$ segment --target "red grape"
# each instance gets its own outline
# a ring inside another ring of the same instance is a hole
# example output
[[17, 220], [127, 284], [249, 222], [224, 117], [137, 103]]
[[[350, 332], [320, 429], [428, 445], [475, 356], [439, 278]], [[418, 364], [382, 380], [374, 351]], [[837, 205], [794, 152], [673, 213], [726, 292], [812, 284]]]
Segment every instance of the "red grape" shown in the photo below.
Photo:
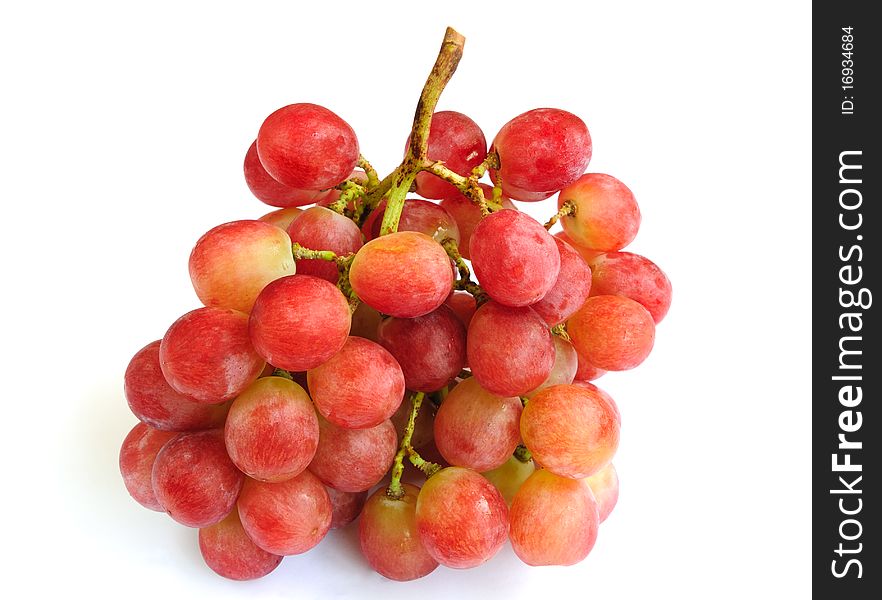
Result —
[[579, 117], [561, 109], [541, 108], [523, 113], [505, 124], [494, 139], [493, 147], [499, 155], [503, 192], [515, 200], [538, 200], [551, 195], [577, 179], [587, 169], [592, 153], [592, 144], [589, 132], [585, 124]]
[[157, 340], [142, 348], [131, 360], [126, 370], [124, 380], [124, 391], [129, 407], [138, 419], [154, 428], [169, 431], [186, 431], [212, 428], [222, 426], [229, 409], [229, 404], [204, 404], [190, 400], [170, 387], [161, 371], [159, 355], [161, 341]]
[[[478, 124], [464, 114], [453, 111], [440, 111], [433, 114], [428, 140], [428, 160], [433, 161], [442, 161], [448, 168], [462, 176], [468, 176], [474, 168], [481, 164], [487, 153], [486, 139]], [[460, 193], [454, 186], [427, 172], [422, 172], [416, 175], [416, 192], [425, 198], [438, 199], [454, 197]]]
[[617, 502], [619, 494], [619, 482], [616, 470], [611, 461], [602, 469], [593, 475], [583, 480], [591, 489], [597, 502], [600, 523], [604, 522], [614, 508]]
[[369, 241], [356, 255], [350, 268], [350, 284], [360, 299], [384, 314], [406, 318], [421, 316], [434, 310], [441, 305], [450, 293], [454, 278], [451, 262], [446, 252], [440, 245], [425, 234], [414, 232], [398, 232]]
[[619, 371], [633, 368], [642, 363], [652, 350], [655, 333], [655, 324], [650, 313], [639, 303], [623, 296], [604, 295], [590, 297], [579, 311], [570, 318], [567, 325], [567, 330], [577, 351], [585, 357], [591, 364], [608, 371]]
[[260, 128], [257, 138], [257, 151], [261, 163], [271, 177], [287, 186], [300, 189], [319, 190], [333, 187], [345, 180], [356, 166], [359, 155], [359, 145], [354, 131], [344, 120], [326, 108], [314, 104], [300, 103], [286, 106], [269, 115]]
[[596, 250], [582, 246], [569, 236], [563, 231], [558, 231], [553, 236], [565, 242], [574, 248], [586, 262], [590, 266], [594, 258], [604, 253], [604, 251]]
[[[292, 222], [287, 231], [291, 241], [313, 250], [329, 250], [341, 257], [355, 252], [363, 246], [362, 235], [358, 227], [352, 220], [325, 207], [316, 206], [307, 209]], [[339, 273], [335, 262], [318, 259], [300, 259], [296, 261], [298, 274], [311, 275], [325, 279], [334, 284], [338, 281]]]
[[258, 218], [259, 221], [268, 222], [287, 232], [288, 227], [294, 219], [295, 219], [304, 211], [300, 208], [296, 207], [290, 207], [288, 208], [282, 208], [266, 214]]
[[266, 377], [258, 380], [235, 399], [230, 409], [225, 428], [225, 443], [231, 459], [241, 471], [253, 478], [264, 481], [276, 482], [292, 478], [304, 470], [314, 457], [319, 440], [319, 426], [312, 403], [303, 388], [290, 380], [280, 377]]
[[563, 477], [580, 478], [588, 477], [602, 468], [614, 455], [619, 442], [620, 422], [612, 407], [597, 391], [574, 385], [557, 385], [541, 391], [531, 398], [524, 409], [520, 424], [522, 439], [537, 461], [548, 470]]
[[194, 310], [184, 315], [172, 324], [161, 341], [159, 358], [162, 372], [169, 385], [178, 392], [195, 401], [206, 403], [220, 403], [234, 398], [252, 383], [264, 369], [264, 361], [255, 351], [248, 336], [248, 315], [237, 310], [206, 307]]
[[397, 450], [398, 442], [395, 428], [388, 419], [376, 426], [360, 429], [349, 429], [337, 426], [323, 419], [319, 419], [320, 437], [315, 455], [308, 469], [329, 487], [346, 492], [356, 492], [365, 491], [380, 481], [389, 469]]
[[310, 204], [318, 201], [327, 195], [328, 191], [306, 190], [298, 189], [287, 186], [273, 179], [260, 162], [257, 151], [257, 142], [255, 141], [247, 151], [244, 163], [244, 172], [246, 183], [254, 196], [268, 205], [280, 207], [292, 207]]
[[578, 364], [574, 381], [581, 382], [586, 382], [595, 380], [601, 377], [608, 372], [593, 365], [585, 358], [577, 352]]
[[273, 571], [282, 562], [282, 557], [266, 552], [253, 543], [243, 528], [237, 510], [232, 510], [228, 516], [218, 523], [199, 530], [198, 538], [200, 551], [207, 565], [218, 574], [229, 579], [238, 580], [250, 580], [262, 577]]
[[459, 467], [446, 467], [428, 479], [419, 493], [415, 510], [416, 524], [420, 539], [428, 554], [439, 563], [452, 568], [471, 568], [484, 563], [497, 553], [508, 537], [508, 508], [502, 495], [489, 481], [474, 471]]
[[279, 279], [266, 286], [259, 296], [252, 310], [249, 326], [249, 331], [255, 350], [270, 363], [280, 368], [292, 371], [304, 371], [322, 364], [342, 348], [349, 334], [351, 319], [348, 303], [336, 286], [322, 279], [306, 275], [295, 275]]
[[534, 462], [531, 460], [524, 462], [511, 455], [504, 464], [494, 469], [481, 474], [492, 483], [501, 493], [509, 507], [510, 507], [516, 493], [520, 488], [523, 483], [536, 469]]
[[143, 423], [138, 423], [127, 435], [120, 449], [119, 460], [120, 471], [129, 494], [141, 505], [151, 510], [163, 512], [163, 508], [155, 496], [151, 480], [153, 467], [157, 454], [168, 441], [177, 435], [177, 433], [155, 429]]
[[351, 317], [352, 324], [350, 334], [352, 336], [361, 337], [378, 343], [378, 329], [383, 319], [382, 315], [375, 309], [371, 307], [366, 303], [360, 302]]
[[244, 477], [227, 455], [222, 430], [209, 430], [200, 432], [182, 434], [166, 443], [157, 456], [152, 470], [152, 484], [157, 501], [173, 519], [189, 527], [206, 527], [219, 522], [233, 510], [242, 485]]
[[[424, 233], [439, 243], [450, 237], [459, 245], [460, 239], [460, 234], [458, 226], [452, 215], [439, 205], [425, 200], [415, 199], [408, 199], [404, 204], [398, 226], [398, 231], [410, 231]], [[362, 230], [366, 239], [370, 240], [379, 237], [383, 218], [385, 211], [385, 201], [382, 201], [377, 209], [373, 211], [365, 221]]]
[[552, 335], [544, 321], [529, 307], [509, 307], [490, 301], [477, 310], [469, 326], [467, 338], [467, 349], [468, 363], [474, 376], [484, 389], [501, 396], [519, 396], [537, 387], [547, 378], [554, 364], [555, 353]]
[[283, 556], [300, 554], [311, 549], [324, 538], [330, 527], [332, 516], [331, 502], [324, 485], [307, 469], [294, 478], [278, 483], [268, 483], [246, 478], [238, 502], [238, 510], [242, 524], [248, 536], [257, 546], [270, 553]]
[[670, 308], [672, 292], [671, 282], [663, 271], [650, 260], [642, 256], [627, 252], [610, 252], [594, 258], [591, 264], [594, 281], [590, 295], [616, 295], [625, 296], [642, 304], [651, 314], [655, 323], [660, 323]]
[[578, 356], [576, 351], [570, 342], [556, 335], [553, 338], [555, 353], [555, 357], [554, 364], [551, 371], [545, 381], [537, 387], [524, 395], [529, 398], [538, 392], [554, 385], [565, 384], [569, 384], [573, 382], [578, 369]]
[[[469, 248], [471, 238], [475, 229], [482, 219], [480, 208], [469, 198], [461, 194], [442, 200], [440, 204], [454, 219], [458, 228], [460, 239], [458, 243], [460, 253], [466, 260], [470, 258]], [[501, 201], [501, 208], [513, 210], [518, 210], [508, 198], [503, 197]], [[483, 190], [486, 199], [490, 202], [493, 188], [485, 184], [479, 184]]]
[[487, 471], [501, 466], [512, 454], [520, 441], [519, 422], [522, 410], [521, 400], [516, 397], [501, 397], [484, 390], [472, 376], [458, 384], [443, 401], [434, 419], [434, 438], [437, 448], [449, 464], [473, 469], [479, 471]]
[[441, 388], [458, 375], [466, 361], [466, 329], [453, 311], [443, 304], [427, 315], [410, 319], [391, 317], [382, 322], [378, 330], [378, 342], [393, 355], [400, 365], [404, 375], [407, 388], [415, 391], [432, 392]]
[[476, 301], [473, 295], [468, 292], [462, 291], [453, 291], [445, 302], [445, 305], [452, 309], [467, 329], [477, 309]]
[[349, 524], [359, 517], [367, 497], [367, 491], [357, 492], [343, 492], [330, 487], [326, 487], [332, 507], [332, 518], [330, 528], [335, 529], [342, 528]]
[[260, 221], [242, 220], [219, 225], [202, 236], [197, 242], [190, 255], [189, 262], [189, 274], [197, 296], [204, 305], [238, 310], [246, 313], [250, 311], [258, 294], [270, 282], [286, 275], [294, 275], [296, 266], [292, 253], [291, 240], [287, 234], [271, 224]]
[[511, 525], [510, 537], [514, 551], [522, 561], [532, 566], [551, 565], [570, 565], [580, 562], [589, 554], [595, 543], [599, 527], [598, 510], [595, 499], [589, 487], [582, 482], [559, 476], [547, 470], [538, 470], [527, 479], [516, 494], [512, 503], [510, 515]]
[[605, 403], [609, 406], [609, 409], [613, 414], [621, 427], [621, 413], [615, 401], [608, 393], [589, 381], [574, 381], [573, 385], [596, 392]]
[[533, 218], [519, 211], [501, 210], [484, 218], [477, 226], [470, 241], [470, 256], [475, 273], [484, 291], [493, 299], [508, 306], [527, 306], [542, 298], [554, 285], [560, 271], [561, 257], [553, 237]]
[[565, 242], [557, 238], [553, 238], [560, 254], [560, 271], [551, 289], [539, 300], [530, 306], [551, 326], [555, 326], [565, 321], [581, 307], [587, 298], [592, 287], [592, 271], [576, 250]]
[[575, 214], [562, 217], [560, 221], [566, 234], [578, 244], [595, 250], [606, 251], [616, 251], [626, 246], [636, 237], [641, 221], [641, 216], [639, 208], [632, 192], [625, 184], [611, 176], [599, 173], [587, 173], [561, 191], [558, 198], [558, 208], [568, 201], [575, 205]]
[[317, 410], [327, 419], [336, 425], [348, 428], [362, 428], [375, 427], [391, 417], [401, 404], [406, 389], [403, 372], [393, 356], [380, 345], [362, 338], [349, 337], [340, 351], [321, 365], [308, 371], [308, 386]]
[[421, 543], [417, 530], [415, 512], [419, 490], [416, 486], [409, 484], [401, 484], [405, 494], [401, 499], [389, 498], [384, 487], [379, 489], [365, 503], [359, 525], [359, 535], [361, 550], [371, 567], [383, 576], [396, 581], [409, 581], [425, 576], [437, 568], [438, 562], [430, 556]]

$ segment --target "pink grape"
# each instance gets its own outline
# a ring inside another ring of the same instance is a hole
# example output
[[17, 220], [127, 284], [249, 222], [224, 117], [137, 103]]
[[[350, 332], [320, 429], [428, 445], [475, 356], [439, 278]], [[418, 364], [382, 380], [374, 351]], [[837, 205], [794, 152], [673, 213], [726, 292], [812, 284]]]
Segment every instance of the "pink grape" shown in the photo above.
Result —
[[[460, 194], [443, 200], [439, 203], [454, 219], [458, 228], [460, 239], [458, 243], [459, 251], [463, 258], [470, 259], [469, 248], [471, 238], [475, 229], [482, 219], [480, 208], [469, 198]], [[500, 208], [518, 210], [515, 206], [507, 197], [503, 197], [500, 205], [493, 205], [496, 210]], [[485, 184], [480, 184], [486, 198], [490, 203], [493, 188]]]
[[318, 412], [332, 423], [345, 428], [364, 428], [375, 427], [391, 417], [401, 404], [405, 390], [405, 380], [400, 366], [391, 354], [380, 345], [362, 338], [349, 337], [340, 351], [321, 365], [308, 371], [308, 386]]
[[616, 251], [626, 246], [636, 237], [641, 221], [640, 210], [631, 190], [619, 180], [609, 175], [598, 173], [587, 173], [561, 191], [558, 198], [558, 208], [568, 201], [575, 205], [575, 214], [562, 217], [560, 221], [566, 234], [578, 244], [595, 250], [606, 251]]
[[349, 334], [351, 318], [347, 300], [334, 285], [323, 279], [306, 275], [295, 275], [279, 279], [266, 286], [256, 300], [249, 323], [250, 338], [257, 352], [274, 366], [291, 371], [304, 371], [322, 364], [342, 348]]
[[452, 309], [467, 329], [477, 309], [475, 298], [470, 293], [462, 291], [453, 291], [445, 302], [445, 305]]
[[207, 565], [216, 573], [226, 578], [240, 581], [257, 579], [270, 573], [281, 563], [282, 557], [266, 552], [253, 543], [243, 528], [237, 510], [232, 510], [228, 516], [218, 523], [199, 530], [198, 538], [200, 551]]
[[530, 306], [551, 326], [555, 326], [565, 321], [580, 308], [588, 297], [592, 286], [592, 271], [576, 250], [571, 246], [558, 238], [553, 238], [560, 255], [560, 271], [551, 289], [540, 299]]
[[544, 467], [555, 474], [572, 478], [585, 478], [597, 472], [611, 460], [618, 446], [620, 431], [620, 420], [610, 404], [596, 391], [575, 385], [556, 385], [541, 391], [531, 398], [524, 409], [520, 424], [522, 439], [537, 461]]
[[220, 403], [232, 399], [247, 388], [259, 375], [265, 367], [264, 361], [251, 344], [248, 333], [248, 315], [236, 310], [207, 307], [194, 310], [184, 315], [172, 324], [161, 341], [159, 357], [162, 372], [169, 385], [175, 390], [194, 401], [205, 403]]
[[639, 303], [623, 296], [604, 295], [590, 297], [579, 311], [570, 318], [567, 325], [567, 330], [577, 351], [595, 366], [608, 371], [619, 371], [634, 368], [644, 361], [651, 351], [654, 343], [655, 331], [655, 324], [650, 313]]
[[416, 524], [420, 539], [428, 554], [438, 562], [448, 567], [461, 569], [475, 567], [487, 561], [497, 553], [508, 537], [508, 508], [503, 497], [491, 483], [475, 471], [459, 467], [446, 467], [426, 481], [418, 496], [415, 510]]
[[654, 263], [645, 257], [627, 252], [610, 252], [594, 258], [591, 264], [594, 281], [590, 295], [616, 295], [625, 296], [642, 304], [651, 314], [656, 325], [661, 322], [670, 308], [672, 293], [671, 282], [663, 271]]
[[152, 484], [156, 498], [165, 511], [176, 521], [190, 527], [202, 528], [218, 523], [233, 509], [245, 478], [228, 457], [224, 443], [222, 430], [208, 430], [203, 432], [184, 433], [167, 442], [157, 456], [152, 470]]
[[317, 451], [308, 469], [328, 486], [343, 492], [359, 492], [367, 490], [380, 481], [389, 469], [397, 450], [398, 442], [395, 428], [388, 419], [373, 427], [358, 429], [349, 429], [337, 426], [323, 419], [319, 419], [320, 434]]
[[288, 227], [294, 219], [302, 213], [303, 209], [296, 207], [291, 207], [287, 208], [283, 208], [267, 213], [257, 219], [260, 221], [267, 222], [287, 232]]
[[408, 581], [420, 578], [434, 571], [439, 563], [424, 549], [417, 531], [415, 511], [420, 490], [416, 486], [404, 483], [402, 487], [405, 494], [401, 499], [393, 499], [386, 494], [385, 488], [381, 488], [374, 492], [365, 504], [359, 523], [359, 539], [362, 552], [372, 568], [383, 576], [396, 581]]
[[524, 462], [511, 455], [502, 465], [492, 470], [483, 473], [481, 474], [498, 489], [504, 498], [509, 507], [511, 506], [514, 496], [521, 486], [532, 474], [536, 469], [534, 462], [531, 460]]
[[383, 319], [382, 315], [375, 309], [362, 302], [358, 305], [351, 318], [352, 323], [350, 335], [357, 337], [361, 337], [376, 342], [379, 340], [378, 329]]
[[197, 296], [204, 305], [238, 310], [246, 313], [250, 311], [258, 294], [270, 282], [281, 277], [294, 274], [296, 269], [289, 236], [271, 224], [260, 221], [244, 220], [219, 225], [202, 236], [197, 242], [190, 255], [189, 262], [189, 274]]
[[607, 371], [599, 368], [590, 363], [590, 361], [577, 352], [578, 362], [576, 374], [574, 380], [578, 382], [581, 381], [587, 382], [595, 380], [601, 377], [607, 373]]
[[445, 250], [427, 235], [415, 232], [398, 232], [369, 241], [356, 255], [350, 268], [350, 281], [352, 288], [360, 299], [382, 313], [397, 317], [410, 318], [424, 315], [434, 310], [444, 302], [451, 290], [454, 276], [450, 261]]
[[500, 396], [519, 396], [537, 387], [547, 378], [554, 365], [555, 353], [552, 335], [544, 321], [529, 307], [509, 307], [490, 301], [477, 310], [468, 328], [467, 343], [468, 363], [474, 376], [483, 388]]
[[559, 476], [547, 470], [538, 470], [525, 481], [513, 499], [510, 515], [511, 525], [510, 537], [514, 551], [522, 561], [532, 566], [553, 565], [573, 565], [587, 557], [595, 543], [599, 527], [598, 508], [590, 488], [582, 482]]
[[615, 417], [620, 427], [621, 425], [621, 413], [614, 399], [606, 392], [594, 384], [588, 381], [574, 381], [572, 385], [590, 390], [599, 395], [603, 402], [604, 402], [608, 405], [609, 409]]
[[589, 248], [580, 245], [563, 231], [558, 231], [553, 236], [557, 238], [573, 247], [585, 261], [590, 266], [594, 258], [604, 253], [604, 251], [596, 250]]
[[174, 432], [155, 429], [143, 423], [138, 423], [127, 435], [120, 449], [119, 460], [120, 471], [127, 490], [133, 499], [146, 508], [160, 512], [164, 510], [155, 495], [151, 481], [153, 465], [157, 455], [164, 445], [178, 434]]
[[359, 145], [354, 131], [344, 120], [326, 108], [314, 104], [300, 103], [283, 107], [269, 115], [260, 128], [257, 138], [257, 151], [261, 163], [271, 177], [287, 186], [300, 189], [319, 190], [333, 187], [345, 180], [356, 166], [359, 155]]
[[616, 505], [619, 495], [619, 482], [616, 470], [611, 461], [602, 469], [593, 475], [581, 481], [589, 486], [593, 493], [597, 502], [599, 517], [599, 523], [605, 521]]
[[358, 518], [366, 501], [367, 495], [367, 491], [357, 492], [343, 492], [326, 486], [326, 490], [329, 496], [332, 508], [332, 518], [330, 528], [335, 529], [343, 528]]
[[404, 374], [406, 387], [410, 390], [428, 392], [436, 391], [443, 387], [457, 375], [464, 366], [466, 358], [466, 328], [452, 310], [443, 304], [427, 315], [410, 319], [391, 317], [383, 321], [378, 328], [378, 342], [391, 353], [399, 363]]
[[[340, 257], [357, 251], [363, 246], [362, 235], [358, 227], [352, 220], [325, 207], [317, 206], [307, 209], [293, 221], [287, 230], [291, 240], [306, 248], [316, 250], [330, 250]], [[296, 261], [297, 273], [316, 276], [336, 284], [340, 275], [335, 262], [318, 259], [300, 259]]]
[[436, 446], [449, 464], [473, 469], [477, 471], [487, 471], [502, 466], [512, 454], [520, 441], [519, 422], [522, 410], [521, 400], [516, 397], [501, 397], [484, 390], [472, 376], [459, 384], [449, 393], [440, 406], [434, 420], [434, 438]]
[[553, 338], [555, 353], [554, 364], [551, 371], [545, 381], [537, 387], [524, 395], [529, 398], [538, 392], [554, 385], [567, 384], [573, 383], [578, 370], [578, 354], [570, 342], [556, 335]]
[[126, 370], [124, 380], [124, 391], [129, 407], [138, 419], [154, 428], [169, 431], [187, 431], [219, 427], [223, 424], [229, 409], [229, 403], [217, 405], [194, 402], [171, 388], [162, 373], [159, 359], [161, 341], [157, 340], [140, 349], [131, 360]]
[[246, 478], [238, 502], [238, 510], [242, 525], [248, 536], [257, 546], [270, 553], [283, 556], [301, 554], [316, 546], [325, 536], [330, 528], [332, 513], [331, 502], [327, 491], [318, 478], [307, 470], [293, 478], [280, 483], [268, 483]]
[[292, 478], [304, 470], [313, 458], [319, 443], [319, 425], [311, 400], [304, 389], [290, 380], [280, 377], [266, 377], [257, 380], [233, 401], [225, 426], [225, 441], [227, 450], [234, 464], [247, 475], [258, 480], [276, 482]]
[[306, 190], [298, 189], [287, 186], [273, 179], [260, 162], [257, 151], [257, 142], [255, 141], [249, 148], [246, 154], [244, 164], [244, 172], [246, 183], [253, 195], [266, 204], [282, 208], [300, 206], [317, 202], [327, 195], [328, 191]]
[[[475, 167], [482, 163], [487, 153], [487, 141], [478, 124], [464, 114], [453, 111], [440, 111], [433, 114], [428, 141], [428, 159], [432, 161], [441, 161], [450, 169], [461, 176], [468, 176]], [[460, 192], [454, 186], [427, 172], [421, 172], [416, 177], [416, 192], [425, 198], [440, 199], [457, 196]]]
[[[410, 231], [424, 233], [438, 242], [442, 242], [447, 238], [452, 238], [458, 245], [460, 241], [460, 233], [456, 220], [440, 205], [422, 199], [408, 199], [404, 204], [398, 226], [398, 231]], [[366, 239], [371, 240], [379, 237], [383, 218], [385, 211], [385, 201], [382, 201], [376, 210], [371, 213], [362, 227], [362, 231]]]
[[533, 218], [521, 212], [510, 210], [500, 210], [484, 218], [475, 229], [470, 242], [470, 255], [474, 271], [484, 291], [493, 299], [508, 306], [527, 306], [541, 299], [554, 285], [560, 271], [561, 257], [553, 237]]
[[580, 118], [564, 110], [549, 108], [541, 108], [526, 112], [514, 118], [502, 127], [494, 140], [492, 147], [499, 155], [500, 167], [498, 172], [502, 179], [503, 190], [506, 195], [517, 200], [535, 201], [551, 195], [577, 179], [587, 169], [592, 153], [592, 142], [587, 126]]

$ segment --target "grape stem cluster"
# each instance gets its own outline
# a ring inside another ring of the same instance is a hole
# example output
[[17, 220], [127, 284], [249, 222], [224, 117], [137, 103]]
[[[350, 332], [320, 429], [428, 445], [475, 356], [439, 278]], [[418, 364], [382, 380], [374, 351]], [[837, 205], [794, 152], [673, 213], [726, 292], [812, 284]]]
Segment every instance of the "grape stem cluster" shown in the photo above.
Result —
[[[502, 207], [502, 181], [498, 171], [494, 173], [495, 184], [490, 198], [486, 197], [478, 181], [491, 169], [499, 170], [499, 157], [493, 148], [482, 161], [467, 177], [453, 171], [441, 161], [429, 160], [428, 155], [429, 135], [433, 115], [441, 94], [454, 73], [462, 56], [465, 38], [453, 29], [448, 27], [435, 63], [422, 90], [415, 114], [408, 146], [402, 163], [382, 180], [367, 159], [360, 155], [357, 164], [367, 178], [350, 178], [338, 185], [341, 196], [328, 207], [362, 225], [370, 213], [386, 201], [379, 235], [397, 232], [407, 193], [412, 191], [418, 172], [428, 172], [451, 184], [478, 206], [483, 217]], [[387, 489], [388, 497], [398, 499], [405, 496], [401, 483], [405, 456], [429, 478], [440, 469], [440, 465], [424, 460], [412, 446], [414, 424], [425, 397], [423, 391], [411, 395], [411, 407], [405, 431], [393, 463], [391, 481]], [[291, 246], [295, 260], [323, 260], [335, 262], [340, 273], [338, 286], [349, 301], [351, 310], [355, 310], [359, 301], [349, 282], [349, 271], [355, 254], [340, 256], [331, 251], [309, 249], [295, 243]], [[446, 238], [440, 242], [458, 270], [458, 277], [454, 284], [454, 289], [467, 291], [474, 296], [478, 307], [489, 298], [481, 287], [471, 279], [471, 270], [461, 255], [454, 239]], [[575, 214], [576, 206], [568, 200], [544, 226], [548, 230], [563, 217]], [[520, 444], [513, 455], [523, 463], [531, 460], [530, 451]], [[568, 338], [564, 327], [555, 327], [553, 333]], [[462, 375], [471, 376], [465, 370]]]

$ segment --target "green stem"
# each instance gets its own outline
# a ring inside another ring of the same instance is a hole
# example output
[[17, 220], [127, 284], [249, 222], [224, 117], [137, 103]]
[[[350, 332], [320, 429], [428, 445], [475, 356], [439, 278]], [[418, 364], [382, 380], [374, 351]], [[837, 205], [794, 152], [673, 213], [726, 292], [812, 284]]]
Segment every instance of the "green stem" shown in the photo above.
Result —
[[284, 369], [279, 368], [275, 368], [272, 374], [273, 376], [286, 378], [287, 379], [293, 381], [292, 373]]
[[453, 29], [448, 27], [435, 63], [422, 90], [416, 109], [408, 148], [402, 163], [393, 173], [389, 189], [385, 194], [386, 207], [379, 235], [396, 232], [406, 196], [417, 174], [427, 161], [428, 141], [432, 118], [438, 99], [455, 71], [462, 56], [465, 38]]
[[[422, 468], [414, 462], [413, 454], [416, 454], [411, 445], [411, 442], [415, 424], [415, 420], [419, 411], [425, 396], [424, 392], [417, 392], [411, 398], [412, 405], [405, 431], [400, 443], [399, 449], [393, 461], [392, 473], [392, 477], [386, 493], [390, 498], [401, 499], [404, 495], [404, 491], [401, 485], [400, 481], [403, 474], [403, 461], [406, 454], [410, 455], [411, 462], [419, 468]], [[424, 463], [427, 463], [417, 454], [416, 456]]]
[[532, 456], [531, 452], [527, 449], [525, 445], [519, 444], [515, 450], [513, 456], [522, 463], [526, 463], [532, 460]]
[[499, 169], [499, 157], [495, 150], [491, 150], [482, 162], [472, 170], [471, 177], [477, 180], [481, 178], [485, 174], [488, 169]]
[[563, 217], [569, 215], [576, 215], [576, 205], [570, 200], [566, 200], [556, 214], [549, 219], [544, 226], [546, 230], [550, 229]]
[[567, 341], [572, 341], [567, 331], [564, 322], [551, 328], [552, 334], [556, 335]]
[[357, 166], [365, 171], [368, 178], [367, 186], [369, 190], [378, 186], [379, 182], [378, 173], [370, 163], [360, 153], [358, 160]]
[[310, 259], [314, 259], [330, 261], [337, 261], [342, 257], [338, 257], [334, 252], [326, 250], [314, 250], [306, 248], [295, 242], [292, 245], [293, 256], [295, 260]]

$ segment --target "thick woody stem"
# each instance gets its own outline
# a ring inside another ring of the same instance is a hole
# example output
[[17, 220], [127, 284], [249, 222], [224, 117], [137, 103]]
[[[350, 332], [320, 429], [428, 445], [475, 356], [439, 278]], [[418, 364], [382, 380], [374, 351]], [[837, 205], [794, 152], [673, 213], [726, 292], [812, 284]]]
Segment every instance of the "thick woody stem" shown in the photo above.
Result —
[[417, 174], [422, 168], [427, 159], [428, 141], [432, 117], [439, 98], [456, 69], [462, 56], [465, 38], [453, 29], [448, 27], [436, 61], [423, 88], [415, 113], [408, 150], [402, 163], [390, 176], [391, 180], [388, 190], [385, 194], [386, 207], [379, 235], [396, 232], [406, 196]]

